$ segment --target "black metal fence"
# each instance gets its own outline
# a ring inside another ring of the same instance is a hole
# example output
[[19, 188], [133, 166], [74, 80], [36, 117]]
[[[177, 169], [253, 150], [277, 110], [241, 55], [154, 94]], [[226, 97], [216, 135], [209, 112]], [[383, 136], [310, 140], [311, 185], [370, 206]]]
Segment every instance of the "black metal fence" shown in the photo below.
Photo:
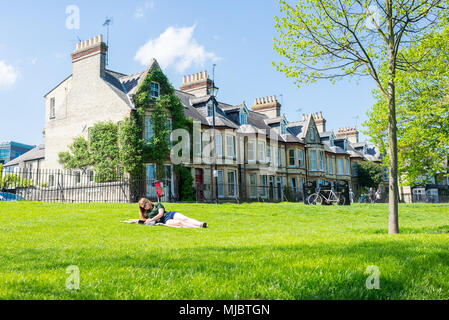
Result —
[[[132, 177], [119, 173], [111, 173], [97, 174], [93, 171], [87, 170], [80, 170], [76, 171], [66, 170], [47, 170], [11, 169], [5, 168], [1, 174], [0, 185], [0, 201], [30, 201], [53, 202], [84, 203], [96, 202], [123, 203], [129, 203], [136, 202], [142, 197], [146, 197], [152, 200], [159, 200], [154, 183], [156, 179], [149, 179], [144, 176], [140, 177]], [[173, 200], [172, 183], [171, 178], [159, 180], [163, 183], [163, 194], [160, 200], [168, 202]]]
[[303, 194], [302, 189], [286, 187], [287, 186], [280, 187], [276, 185], [267, 185], [263, 186], [257, 185], [245, 185], [218, 183], [217, 193], [215, 190], [215, 186], [211, 184], [201, 184], [197, 183], [195, 186], [195, 198], [196, 202], [212, 203], [219, 202], [233, 202], [237, 203], [246, 202], [303, 202]]

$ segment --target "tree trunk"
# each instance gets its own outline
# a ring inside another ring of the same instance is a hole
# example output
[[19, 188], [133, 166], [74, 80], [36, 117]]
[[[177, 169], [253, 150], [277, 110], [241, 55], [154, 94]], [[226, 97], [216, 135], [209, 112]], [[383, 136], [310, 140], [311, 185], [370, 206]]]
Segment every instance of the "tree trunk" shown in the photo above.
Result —
[[395, 54], [394, 43], [395, 41], [393, 29], [392, 12], [392, 5], [391, 0], [387, 0], [387, 24], [389, 36], [388, 47], [389, 64], [388, 77], [388, 97], [389, 117], [388, 115], [389, 123], [389, 134], [388, 138], [389, 144], [389, 160], [390, 164], [389, 177], [389, 234], [399, 234], [398, 211], [399, 192], [398, 185], [398, 161], [397, 138], [397, 125], [396, 112], [395, 89]]

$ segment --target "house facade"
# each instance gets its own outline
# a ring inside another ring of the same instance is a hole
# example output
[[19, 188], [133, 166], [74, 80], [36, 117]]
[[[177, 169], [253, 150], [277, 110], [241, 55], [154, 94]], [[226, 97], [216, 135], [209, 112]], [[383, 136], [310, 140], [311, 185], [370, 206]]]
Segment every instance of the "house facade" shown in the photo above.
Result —
[[[358, 190], [356, 163], [360, 161], [380, 161], [380, 154], [375, 147], [359, 140], [359, 134], [356, 128], [342, 128], [337, 132], [327, 131], [325, 118], [322, 113], [305, 115], [298, 121], [290, 122], [282, 112], [282, 106], [274, 96], [256, 98], [251, 106], [244, 102], [236, 105], [216, 100], [210, 94], [211, 80], [206, 71], [184, 76], [181, 87], [175, 93], [183, 104], [185, 116], [193, 120], [195, 128], [192, 139], [193, 157], [185, 166], [190, 168], [199, 196], [205, 200], [213, 200], [216, 192], [220, 200], [251, 199], [287, 200], [286, 189], [291, 200], [300, 200], [303, 184], [307, 181], [347, 181], [354, 191]], [[72, 55], [72, 74], [45, 95], [45, 113], [44, 146], [45, 160], [40, 162], [41, 169], [62, 169], [58, 159], [58, 153], [67, 151], [74, 138], [80, 136], [87, 139], [89, 130], [95, 123], [109, 121], [120, 122], [134, 110], [133, 98], [143, 80], [152, 68], [159, 68], [157, 61], [153, 60], [145, 71], [130, 75], [108, 70], [105, 62], [108, 49], [101, 36], [79, 43]], [[147, 162], [145, 171], [147, 177], [145, 195], [151, 198], [155, 197], [154, 181], [157, 165]], [[176, 198], [176, 188], [171, 160], [167, 159], [164, 169], [171, 194]], [[153, 131], [150, 119], [151, 108], [144, 118], [144, 138], [147, 142], [151, 139]], [[154, 83], [151, 95], [158, 97], [158, 84]], [[214, 110], [215, 114], [215, 145], [213, 139]], [[216, 158], [218, 171], [213, 170]]]

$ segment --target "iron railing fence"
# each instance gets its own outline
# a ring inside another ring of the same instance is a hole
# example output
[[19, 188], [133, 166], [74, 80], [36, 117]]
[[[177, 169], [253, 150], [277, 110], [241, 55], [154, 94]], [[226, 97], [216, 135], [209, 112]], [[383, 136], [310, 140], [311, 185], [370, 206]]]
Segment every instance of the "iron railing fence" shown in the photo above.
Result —
[[159, 199], [154, 185], [155, 179], [149, 179], [144, 176], [134, 177], [130, 177], [119, 172], [109, 172], [98, 174], [91, 170], [46, 170], [44, 169], [34, 170], [19, 168], [9, 169], [5, 168], [1, 174], [0, 183], [0, 201], [19, 201], [24, 200], [28, 201], [49, 202], [88, 203], [94, 202], [127, 203], [137, 202], [141, 197], [146, 197], [152, 200], [173, 201], [172, 178], [160, 179], [163, 183], [163, 196]]
[[[96, 173], [92, 170], [54, 170], [18, 168], [11, 169], [3, 168], [0, 177], [0, 201], [12, 201], [19, 200], [46, 202], [89, 203], [93, 202], [126, 203], [134, 203], [145, 197], [153, 201], [174, 202], [196, 202], [200, 203], [231, 202], [237, 203], [248, 202], [304, 202], [303, 187], [299, 186], [295, 188], [274, 184], [268, 181], [268, 185], [236, 183], [218, 183], [218, 199], [216, 199], [215, 184], [194, 183], [193, 188], [193, 194], [186, 196], [182, 194], [183, 188], [176, 184], [173, 176], [158, 180], [162, 182], [162, 196], [158, 197], [155, 185], [156, 180], [143, 175], [134, 177], [118, 172]], [[439, 195], [438, 201], [434, 198], [414, 199], [414, 202], [448, 202], [449, 198], [447, 192]], [[368, 202], [368, 195], [358, 194], [351, 194], [353, 202]], [[388, 202], [388, 195], [384, 193], [382, 199], [376, 202]], [[315, 192], [312, 187], [305, 196]]]
[[241, 186], [237, 184], [222, 183], [218, 183], [217, 194], [215, 191], [215, 185], [211, 184], [203, 184], [197, 183], [195, 186], [195, 198], [196, 202], [214, 203], [217, 202], [233, 202], [237, 203], [248, 202], [303, 202], [303, 193], [301, 188], [293, 188], [284, 186], [280, 187], [276, 185], [265, 185], [267, 186], [249, 185]]

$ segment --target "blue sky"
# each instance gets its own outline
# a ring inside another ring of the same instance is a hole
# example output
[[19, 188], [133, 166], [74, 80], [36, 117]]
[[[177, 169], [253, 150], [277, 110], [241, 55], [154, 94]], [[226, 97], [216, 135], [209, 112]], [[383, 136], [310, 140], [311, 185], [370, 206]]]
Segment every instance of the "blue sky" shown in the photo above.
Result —
[[[205, 70], [212, 74], [212, 64], [216, 63], [216, 83], [220, 88], [219, 99], [230, 104], [239, 104], [245, 101], [250, 108], [255, 98], [276, 95], [283, 103], [283, 112], [290, 121], [299, 120], [300, 114], [322, 111], [327, 120], [328, 130], [346, 126], [360, 125], [366, 118], [366, 112], [373, 103], [371, 92], [375, 84], [368, 78], [358, 82], [345, 80], [333, 85], [325, 80], [312, 84], [303, 84], [299, 89], [292, 79], [287, 79], [272, 66], [272, 61], [279, 61], [280, 57], [273, 51], [274, 23], [273, 17], [278, 12], [277, 1], [260, 0], [220, 1], [193, 0], [111, 1], [100, 0], [92, 1], [67, 1], [41, 0], [38, 5], [35, 1], [15, 1], [0, 5], [0, 141], [15, 141], [31, 144], [42, 144], [42, 130], [45, 125], [43, 96], [71, 73], [71, 53], [75, 48], [78, 37], [84, 40], [102, 33], [106, 36], [106, 30], [102, 25], [108, 15], [114, 18], [110, 33], [109, 69], [129, 74], [139, 72], [145, 69], [144, 63], [154, 55], [159, 55], [164, 71], [174, 86], [179, 89], [183, 76]], [[78, 6], [80, 15], [79, 29], [69, 29], [66, 22], [69, 17], [65, 10], [72, 5]]]

